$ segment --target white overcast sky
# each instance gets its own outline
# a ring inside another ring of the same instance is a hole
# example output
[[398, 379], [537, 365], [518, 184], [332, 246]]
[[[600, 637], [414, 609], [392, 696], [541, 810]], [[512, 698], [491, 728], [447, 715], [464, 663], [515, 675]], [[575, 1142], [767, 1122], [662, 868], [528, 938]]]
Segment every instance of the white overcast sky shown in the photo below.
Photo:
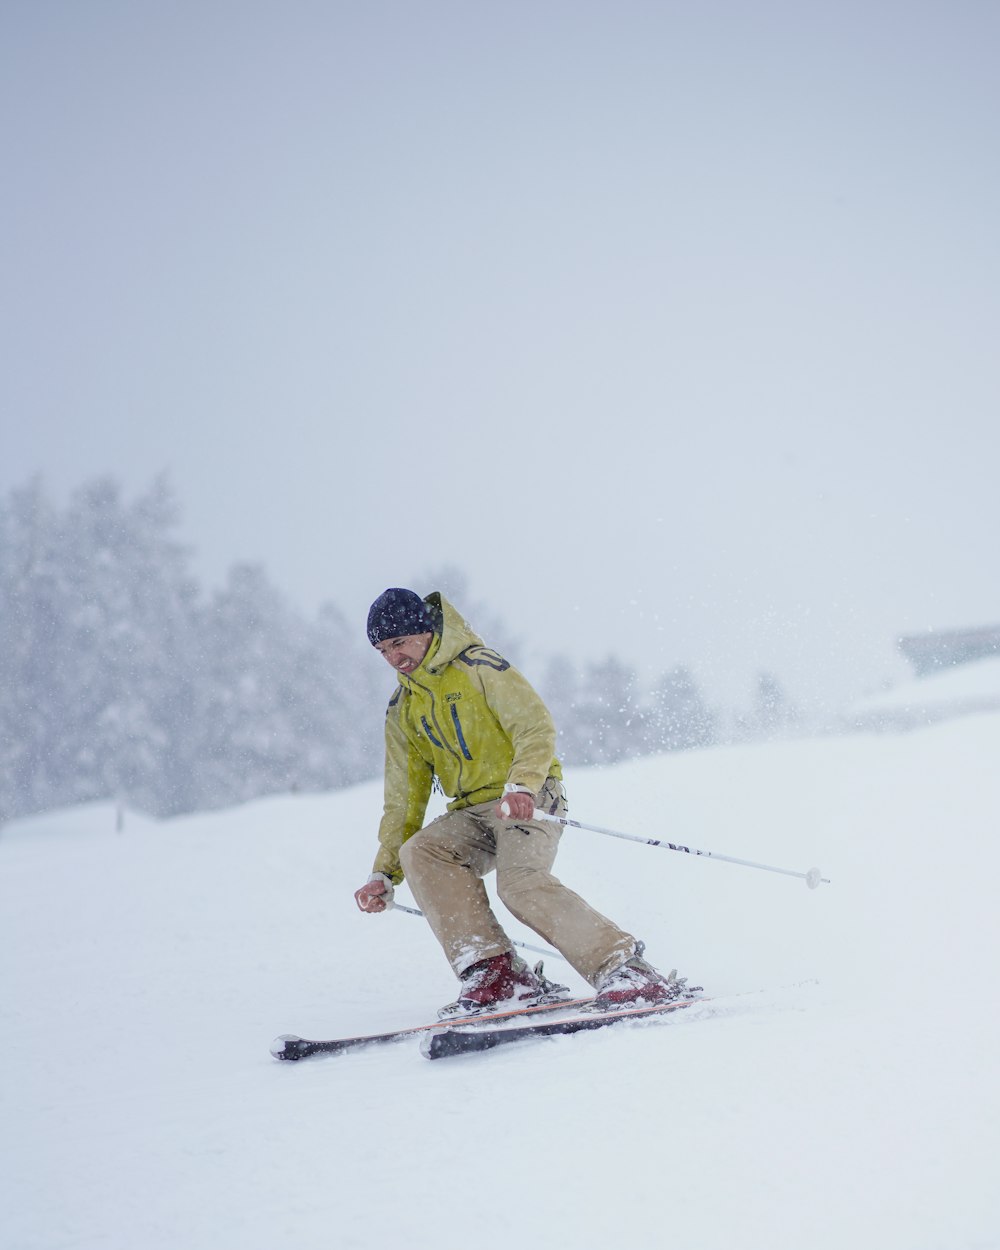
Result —
[[893, 645], [898, 633], [1000, 622], [998, 456], [1000, 5], [988, 1], [616, 0], [175, 2], [6, 0], [0, 6], [2, 491], [39, 472], [57, 500], [91, 476], [113, 473], [135, 494], [166, 470], [207, 585], [238, 559], [258, 560], [303, 611], [331, 599], [362, 628], [370, 599], [444, 564], [457, 564], [532, 656], [563, 650], [579, 661], [615, 653], [651, 674], [687, 661], [715, 698], [745, 701], [758, 669], [774, 669], [795, 697], [838, 703], [904, 674]]

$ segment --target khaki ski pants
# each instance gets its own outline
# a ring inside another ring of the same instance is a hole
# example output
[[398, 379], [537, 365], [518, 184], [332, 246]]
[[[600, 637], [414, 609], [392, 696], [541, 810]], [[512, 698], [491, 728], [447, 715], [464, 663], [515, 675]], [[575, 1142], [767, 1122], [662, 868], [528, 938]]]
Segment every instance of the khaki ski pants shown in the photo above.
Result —
[[[457, 975], [473, 964], [513, 949], [493, 911], [482, 878], [496, 870], [498, 895], [508, 911], [552, 945], [592, 986], [633, 954], [636, 940], [594, 909], [551, 874], [563, 826], [538, 820], [510, 822], [497, 817], [495, 800], [445, 814], [414, 834], [402, 847], [400, 857], [407, 883]], [[546, 809], [562, 815], [566, 809], [561, 784], [550, 777], [543, 791]]]

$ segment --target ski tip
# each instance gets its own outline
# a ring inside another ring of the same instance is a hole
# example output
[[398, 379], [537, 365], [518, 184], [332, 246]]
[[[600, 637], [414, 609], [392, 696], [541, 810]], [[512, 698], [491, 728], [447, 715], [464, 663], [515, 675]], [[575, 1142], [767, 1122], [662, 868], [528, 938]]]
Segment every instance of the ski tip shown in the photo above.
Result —
[[420, 1050], [423, 1057], [429, 1060], [433, 1060], [491, 1049], [498, 1043], [497, 1039], [509, 1040], [508, 1034], [519, 1030], [454, 1030], [446, 1029], [430, 1032], [421, 1039]]
[[297, 1043], [301, 1043], [303, 1039], [296, 1035], [290, 1034], [281, 1035], [272, 1042], [270, 1052], [274, 1058], [287, 1060], [299, 1058]]

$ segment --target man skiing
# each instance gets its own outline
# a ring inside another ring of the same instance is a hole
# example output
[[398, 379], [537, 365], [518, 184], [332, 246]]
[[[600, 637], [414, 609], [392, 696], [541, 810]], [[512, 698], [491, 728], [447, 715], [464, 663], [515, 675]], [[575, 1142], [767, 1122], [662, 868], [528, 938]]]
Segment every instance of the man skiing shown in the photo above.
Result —
[[[479, 638], [452, 605], [436, 592], [422, 598], [410, 589], [389, 588], [370, 606], [367, 637], [397, 673], [398, 685], [388, 705], [385, 728], [385, 803], [372, 875], [354, 895], [360, 910], [373, 914], [390, 908], [395, 887], [405, 879], [460, 981], [459, 999], [439, 1012], [442, 1016], [496, 1009], [510, 1003], [541, 1001], [555, 989], [519, 958], [491, 908], [482, 878], [496, 870], [498, 896], [514, 916], [554, 946], [595, 989], [599, 1004], [610, 1007], [670, 1001], [684, 994], [684, 980], [664, 977], [641, 958], [641, 944], [565, 886], [551, 872], [563, 826], [534, 817], [536, 806], [547, 815], [563, 816], [567, 810], [560, 765], [555, 756], [556, 729], [545, 704], [523, 676]], [[434, 780], [451, 800], [446, 813], [422, 827]]]

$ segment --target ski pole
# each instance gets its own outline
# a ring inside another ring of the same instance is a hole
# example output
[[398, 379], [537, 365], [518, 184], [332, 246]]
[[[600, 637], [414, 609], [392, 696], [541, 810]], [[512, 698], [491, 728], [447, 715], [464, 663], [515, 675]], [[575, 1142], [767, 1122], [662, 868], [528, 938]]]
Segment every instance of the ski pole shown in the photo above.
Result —
[[[819, 867], [813, 867], [804, 873], [754, 862], [729, 856], [716, 852], [676, 844], [663, 840], [646, 838], [547, 814], [536, 809], [534, 818], [548, 821], [570, 827], [586, 830], [608, 836], [692, 855], [711, 858], [727, 862], [782, 874], [804, 879], [810, 889], [816, 889], [820, 883], [830, 883], [829, 879], [822, 877]], [[509, 808], [503, 814], [509, 816]]]
[[[554, 950], [535, 946], [512, 939], [512, 944], [516, 947], [552, 958], [564, 960], [563, 956]], [[424, 913], [418, 909], [394, 902], [390, 904], [391, 909], [399, 910], [413, 916], [423, 917]]]

